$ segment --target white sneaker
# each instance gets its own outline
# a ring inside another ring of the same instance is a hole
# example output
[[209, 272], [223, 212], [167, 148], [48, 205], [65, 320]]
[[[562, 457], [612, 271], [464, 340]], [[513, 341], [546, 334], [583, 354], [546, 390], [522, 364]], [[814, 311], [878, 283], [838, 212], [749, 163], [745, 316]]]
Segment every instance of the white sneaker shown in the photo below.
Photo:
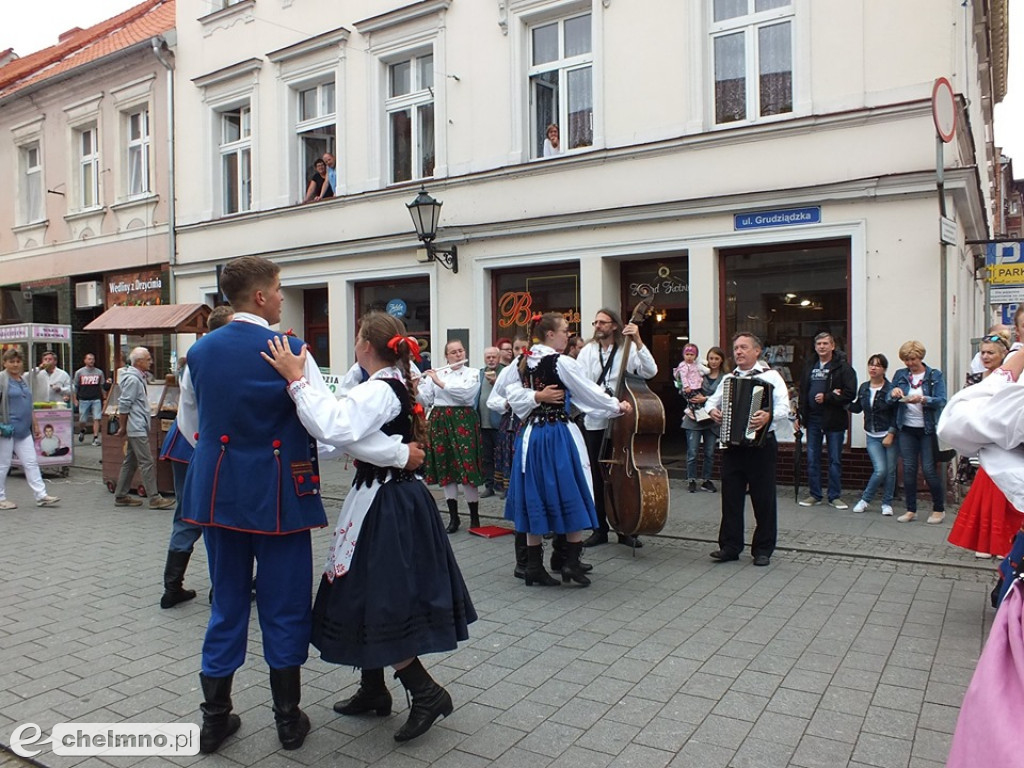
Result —
[[40, 507], [47, 507], [55, 505], [61, 500], [57, 497], [55, 497], [48, 495], [36, 500], [36, 505]]
[[0, 500], [0, 510], [12, 510], [17, 508], [17, 504], [7, 499], [2, 499], [4, 500]]
[[884, 516], [893, 516], [893, 509], [891, 505], [887, 505], [883, 504], [881, 508], [881, 514]]
[[857, 502], [853, 508], [854, 513], [861, 513], [865, 512], [869, 505], [862, 499]]

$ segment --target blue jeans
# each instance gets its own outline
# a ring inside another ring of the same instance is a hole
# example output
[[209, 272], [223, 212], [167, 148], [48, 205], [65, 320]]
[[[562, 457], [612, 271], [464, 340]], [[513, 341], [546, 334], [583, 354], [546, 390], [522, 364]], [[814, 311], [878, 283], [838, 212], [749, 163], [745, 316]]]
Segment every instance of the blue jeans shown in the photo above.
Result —
[[891, 505], [894, 492], [898, 454], [896, 440], [888, 447], [883, 445], [882, 438], [867, 436], [867, 451], [873, 467], [873, 472], [861, 496], [862, 500], [866, 503], [871, 502], [884, 479], [885, 483], [882, 498], [882, 505]]
[[687, 480], [697, 480], [698, 475], [697, 468], [701, 439], [703, 438], [703, 474], [702, 479], [706, 481], [711, 479], [716, 438], [711, 428], [702, 429], [686, 429], [687, 445]]
[[822, 499], [821, 477], [820, 466], [823, 439], [827, 444], [828, 456], [828, 500], [833, 501], [841, 495], [841, 455], [846, 431], [823, 432], [819, 418], [811, 417], [806, 425], [808, 487], [811, 496], [818, 500]]
[[920, 465], [933, 500], [933, 511], [940, 512], [944, 511], [944, 495], [941, 482], [935, 467], [936, 456], [934, 451], [935, 441], [933, 435], [925, 433], [923, 428], [903, 426], [899, 433], [899, 450], [903, 461], [906, 507], [909, 512], [917, 512], [917, 480], [918, 466]]

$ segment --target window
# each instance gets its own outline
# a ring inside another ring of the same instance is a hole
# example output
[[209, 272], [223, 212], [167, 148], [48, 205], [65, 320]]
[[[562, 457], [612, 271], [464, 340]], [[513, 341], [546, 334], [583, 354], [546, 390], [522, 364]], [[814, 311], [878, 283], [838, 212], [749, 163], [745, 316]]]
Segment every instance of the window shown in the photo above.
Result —
[[713, 7], [711, 34], [714, 80], [714, 123], [719, 124], [755, 121], [759, 119], [793, 112], [793, 0], [711, 0]]
[[128, 194], [133, 197], [147, 194], [151, 191], [150, 182], [150, 148], [149, 115], [146, 109], [126, 115], [127, 127], [127, 144]]
[[25, 224], [43, 220], [43, 194], [41, 152], [39, 142], [30, 144], [20, 147], [20, 161], [22, 182], [21, 187], [22, 223]]
[[392, 183], [433, 176], [435, 160], [433, 69], [433, 55], [428, 53], [390, 64], [388, 68], [388, 96], [384, 106], [387, 113]]
[[248, 211], [252, 203], [251, 132], [251, 110], [249, 106], [244, 106], [220, 113], [220, 153], [223, 212], [227, 214]]
[[593, 66], [591, 14], [585, 14], [534, 26], [530, 30], [529, 88], [532, 154], [535, 158], [544, 156], [548, 127], [553, 125], [559, 128], [560, 138], [558, 147], [549, 149], [547, 155], [593, 145]]
[[300, 197], [305, 194], [306, 186], [314, 171], [314, 162], [322, 157], [326, 153], [336, 154], [336, 102], [334, 81], [311, 86], [303, 86], [297, 93], [298, 105], [296, 129], [300, 144], [300, 155], [305, 175], [300, 181]]
[[99, 206], [99, 152], [97, 138], [97, 130], [95, 126], [91, 126], [74, 131], [78, 149], [78, 199], [79, 207], [83, 209]]

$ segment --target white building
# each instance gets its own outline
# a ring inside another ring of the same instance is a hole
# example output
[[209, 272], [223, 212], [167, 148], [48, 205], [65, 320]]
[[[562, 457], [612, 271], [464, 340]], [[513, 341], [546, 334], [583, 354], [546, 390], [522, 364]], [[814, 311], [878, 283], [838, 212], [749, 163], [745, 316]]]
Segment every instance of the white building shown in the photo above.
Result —
[[[992, 236], [993, 197], [992, 106], [1005, 94], [1006, 0], [905, 0], [899, 3], [835, 0], [354, 0], [343, 3], [240, 0], [210, 13], [208, 0], [177, 0], [177, 300], [213, 299], [216, 266], [240, 254], [263, 254], [280, 264], [287, 298], [282, 323], [308, 338], [320, 363], [340, 372], [352, 362], [356, 317], [372, 306], [391, 306], [438, 357], [445, 338], [460, 334], [475, 361], [493, 338], [523, 333], [530, 311], [562, 310], [586, 335], [595, 310], [606, 305], [628, 312], [638, 282], [655, 285], [656, 312], [644, 331], [663, 369], [656, 386], [668, 392], [668, 375], [688, 338], [705, 350], [744, 328], [760, 334], [795, 379], [816, 331], [830, 329], [862, 373], [868, 354], [883, 351], [898, 368], [897, 349], [906, 339], [920, 339], [951, 382], [961, 381], [972, 338], [984, 330], [983, 291], [975, 276], [981, 249], [966, 243]], [[406, 207], [422, 184], [444, 204], [438, 244], [458, 246], [458, 274], [421, 260]], [[956, 135], [940, 148], [953, 244], [941, 246], [932, 87], [944, 76], [955, 94]], [[301, 206], [313, 158], [326, 149], [338, 156], [336, 197]], [[542, 157], [547, 124], [560, 126], [561, 145], [553, 157]], [[666, 398], [671, 424], [676, 398]]]

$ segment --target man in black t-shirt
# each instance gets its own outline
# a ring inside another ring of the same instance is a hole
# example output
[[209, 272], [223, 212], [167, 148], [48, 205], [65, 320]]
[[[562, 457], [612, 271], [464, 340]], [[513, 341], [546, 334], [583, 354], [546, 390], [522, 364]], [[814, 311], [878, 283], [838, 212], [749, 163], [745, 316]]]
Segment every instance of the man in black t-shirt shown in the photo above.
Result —
[[110, 381], [105, 378], [103, 370], [95, 367], [95, 355], [88, 352], [84, 357], [84, 366], [76, 371], [73, 378], [73, 397], [79, 413], [79, 443], [83, 442], [90, 420], [92, 421], [93, 438], [92, 445], [100, 446], [100, 424], [102, 415], [103, 393], [110, 388]]

